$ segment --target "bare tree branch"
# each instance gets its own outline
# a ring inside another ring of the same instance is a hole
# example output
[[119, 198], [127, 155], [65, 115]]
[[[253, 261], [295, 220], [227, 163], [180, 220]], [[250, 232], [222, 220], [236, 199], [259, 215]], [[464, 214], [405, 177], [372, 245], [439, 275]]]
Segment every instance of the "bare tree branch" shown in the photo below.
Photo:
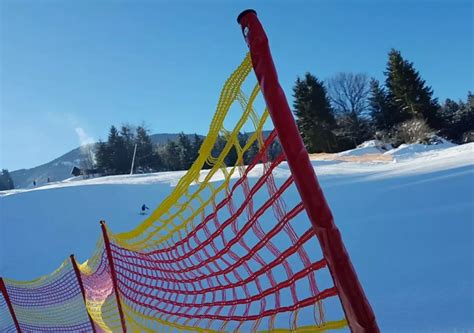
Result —
[[336, 112], [343, 114], [354, 114], [358, 116], [364, 117], [367, 111], [369, 90], [369, 80], [366, 74], [339, 73], [327, 81], [328, 91], [330, 99]]

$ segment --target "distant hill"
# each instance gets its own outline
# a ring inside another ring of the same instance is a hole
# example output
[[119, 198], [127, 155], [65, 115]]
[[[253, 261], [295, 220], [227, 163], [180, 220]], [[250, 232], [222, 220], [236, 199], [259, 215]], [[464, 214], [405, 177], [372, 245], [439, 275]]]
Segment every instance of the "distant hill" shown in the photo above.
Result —
[[[41, 186], [46, 184], [49, 178], [50, 182], [55, 182], [64, 180], [71, 177], [71, 171], [74, 166], [80, 167], [88, 160], [87, 151], [91, 149], [94, 150], [95, 144], [90, 144], [88, 147], [86, 146], [76, 148], [50, 162], [28, 169], [21, 169], [9, 172], [16, 188], [29, 188], [33, 187], [33, 181], [35, 181], [37, 186]], [[157, 145], [163, 145], [178, 138], [179, 133], [159, 133], [157, 134], [150, 135], [152, 142]], [[191, 140], [194, 134], [186, 134]], [[268, 135], [269, 131], [264, 131], [264, 137]], [[199, 135], [203, 138], [205, 136]]]
[[73, 166], [78, 166], [87, 159], [86, 155], [80, 148], [76, 148], [65, 154], [49, 162], [33, 168], [16, 170], [11, 172], [10, 173], [16, 188], [28, 188], [33, 187], [33, 181], [36, 181], [37, 187], [46, 184], [49, 177], [51, 182], [63, 180], [71, 177], [71, 171]]
[[[36, 181], [36, 186], [41, 186], [47, 183], [49, 178], [50, 182], [57, 182], [72, 177], [71, 171], [74, 166], [81, 167], [87, 160], [87, 150], [90, 149], [94, 150], [95, 144], [90, 144], [89, 147], [78, 147], [59, 157], [47, 163], [28, 169], [21, 169], [9, 172], [16, 188], [29, 188], [33, 187], [33, 181]], [[165, 144], [170, 140], [176, 140], [179, 134], [180, 133], [161, 133], [150, 135], [152, 142], [157, 145], [161, 145]], [[185, 134], [191, 138], [195, 134]]]

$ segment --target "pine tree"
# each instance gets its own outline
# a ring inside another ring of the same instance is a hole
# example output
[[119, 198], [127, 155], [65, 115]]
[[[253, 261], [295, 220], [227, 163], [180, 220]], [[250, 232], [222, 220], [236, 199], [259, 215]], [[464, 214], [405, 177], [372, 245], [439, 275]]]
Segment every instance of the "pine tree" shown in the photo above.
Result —
[[324, 84], [315, 77], [307, 72], [304, 79], [297, 78], [295, 85], [293, 89], [294, 93], [294, 113], [296, 117], [296, 121], [304, 142], [307, 148], [310, 153], [319, 152], [332, 152], [337, 148], [335, 142], [335, 137], [332, 131], [336, 128], [336, 122]]
[[150, 171], [157, 171], [161, 169], [161, 162], [158, 154], [154, 150], [154, 148], [147, 130], [142, 126], [138, 126], [136, 129], [135, 143], [137, 146], [135, 165], [135, 168], [141, 170], [145, 172]]
[[438, 113], [439, 107], [437, 99], [432, 98], [433, 92], [432, 90], [421, 77], [419, 73], [414, 67], [413, 63], [409, 62], [402, 57], [400, 51], [393, 49], [389, 53], [389, 57], [385, 73], [386, 77], [385, 83], [387, 90], [387, 97], [393, 113], [393, 119], [397, 124], [406, 120], [414, 118], [421, 119], [425, 119], [428, 125], [435, 129], [439, 129], [441, 125]]
[[127, 153], [128, 155], [133, 154], [133, 150], [135, 141], [135, 136], [133, 132], [133, 129], [131, 125], [121, 125], [120, 135], [122, 138], [126, 148], [128, 150]]
[[120, 137], [120, 134], [115, 126], [111, 126], [108, 136], [107, 142], [99, 141], [96, 152], [97, 166], [106, 174], [117, 174], [117, 163], [121, 158], [122, 152], [118, 152], [117, 149], [123, 149], [123, 143]]
[[175, 171], [178, 170], [183, 170], [183, 166], [181, 162], [180, 155], [180, 149], [176, 141], [173, 141], [169, 140], [166, 145], [165, 147], [164, 154], [164, 164], [167, 170]]
[[[224, 160], [225, 165], [230, 167], [231, 166], [237, 165], [237, 164], [238, 157], [237, 150], [235, 147], [235, 145], [232, 145]], [[224, 139], [224, 146], [228, 143], [227, 139]]]
[[277, 138], [276, 140], [271, 143], [269, 150], [269, 157], [271, 161], [274, 161], [282, 152], [282, 148], [280, 143]]
[[130, 172], [131, 161], [133, 156], [134, 142], [134, 136], [129, 126], [122, 126], [120, 133], [115, 126], [111, 126], [109, 133], [107, 143], [99, 142], [97, 150], [97, 164], [99, 168], [103, 170], [105, 174], [125, 174]]
[[466, 102], [461, 101], [457, 102], [447, 98], [445, 102], [440, 109], [440, 115], [442, 119], [442, 125], [441, 135], [457, 143], [463, 143], [471, 141], [474, 130], [474, 95], [469, 91]]
[[118, 131], [115, 126], [111, 126], [108, 137], [107, 144], [106, 142], [109, 161], [109, 173], [113, 174], [117, 174], [117, 164], [123, 152], [118, 153], [117, 149], [123, 149], [123, 142], [120, 136]]
[[179, 156], [181, 167], [182, 169], [187, 170], [189, 169], [194, 161], [193, 158], [192, 145], [190, 140], [182, 131], [178, 136], [177, 144], [179, 149]]
[[462, 143], [474, 142], [474, 96], [469, 90], [467, 98], [467, 101], [460, 117], [460, 124], [465, 125], [461, 128], [459, 130], [463, 132]]
[[[247, 143], [249, 138], [249, 136], [246, 132], [242, 133], [239, 132], [238, 137], [238, 143], [241, 149], [243, 149]], [[240, 159], [238, 162], [239, 165], [245, 165], [245, 153], [244, 151], [244, 155], [240, 157]]]
[[191, 145], [191, 158], [192, 162], [196, 161], [199, 156], [199, 153], [203, 140], [199, 135], [195, 134], [194, 133], [193, 139]]
[[14, 184], [10, 174], [9, 175], [9, 171], [6, 169], [2, 169], [0, 175], [0, 189], [1, 191], [6, 190], [14, 189]]
[[158, 171], [164, 171], [165, 169], [165, 165], [162, 157], [158, 148], [154, 148], [152, 158], [150, 162], [150, 167], [153, 171], [157, 172]]
[[131, 161], [133, 156], [133, 144], [127, 130], [122, 129], [121, 134], [112, 126], [115, 130], [114, 132], [111, 128], [111, 131], [108, 142], [109, 148], [111, 152], [112, 164], [112, 170], [114, 174], [126, 174], [130, 172]]
[[97, 167], [105, 174], [109, 174], [111, 171], [111, 164], [110, 151], [109, 151], [107, 143], [102, 141], [99, 141], [97, 145], [96, 151], [96, 155]]
[[370, 83], [369, 107], [369, 111], [376, 130], [380, 130], [385, 131], [390, 130], [395, 124], [396, 126], [397, 120], [393, 117], [395, 112], [392, 112], [390, 106], [387, 95], [384, 89], [380, 85], [378, 80], [372, 79]]
[[258, 140], [254, 140], [249, 149], [244, 153], [244, 164], [247, 165], [251, 164], [256, 156], [259, 154], [259, 149]]
[[216, 159], [219, 158], [219, 157], [224, 149], [227, 141], [226, 140], [223, 136], [219, 135], [217, 139], [211, 152], [212, 156]]

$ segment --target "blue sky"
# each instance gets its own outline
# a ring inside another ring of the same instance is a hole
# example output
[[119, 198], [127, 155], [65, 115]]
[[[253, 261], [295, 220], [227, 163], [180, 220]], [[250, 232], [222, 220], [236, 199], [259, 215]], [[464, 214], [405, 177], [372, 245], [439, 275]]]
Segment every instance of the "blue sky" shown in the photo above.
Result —
[[324, 80], [341, 71], [362, 72], [382, 80], [388, 50], [393, 47], [399, 49], [404, 57], [412, 61], [440, 100], [447, 98], [465, 99], [468, 90], [473, 90], [473, 3], [469, 1], [289, 1], [181, 1], [22, 1], [0, 0], [1, 39], [0, 48], [1, 62], [0, 103], [1, 112], [0, 167], [12, 170], [31, 167], [47, 162], [78, 146], [81, 141], [105, 139], [110, 125], [146, 123], [151, 132], [206, 132], [224, 81], [245, 55], [247, 50], [235, 18], [245, 8], [255, 8], [267, 32], [282, 85], [291, 101], [291, 88], [297, 76], [309, 71]]

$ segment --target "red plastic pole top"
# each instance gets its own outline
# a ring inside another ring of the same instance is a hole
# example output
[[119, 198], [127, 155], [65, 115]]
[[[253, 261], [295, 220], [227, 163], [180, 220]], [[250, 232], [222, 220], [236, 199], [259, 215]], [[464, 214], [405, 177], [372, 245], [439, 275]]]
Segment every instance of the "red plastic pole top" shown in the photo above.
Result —
[[302, 170], [310, 170], [310, 176], [305, 177], [303, 184], [296, 182], [301, 195], [311, 207], [316, 207], [307, 213], [316, 215], [312, 217], [318, 228], [329, 228], [333, 227], [332, 220], [332, 215], [317, 181], [315, 174], [286, 98], [285, 94], [278, 81], [278, 78], [269, 47], [267, 37], [260, 22], [259, 21], [254, 10], [247, 10], [239, 15], [238, 19], [250, 50], [253, 67], [262, 91], [267, 106], [290, 167], [294, 175], [299, 175]]
[[278, 81], [277, 73], [272, 58], [266, 34], [254, 10], [246, 10], [239, 15], [238, 20], [250, 51], [253, 67], [263, 95], [295, 182], [305, 208], [319, 241], [325, 260], [326, 260], [350, 327], [353, 332], [378, 332], [375, 316], [365, 296], [342, 240], [340, 233], [333, 221], [333, 217], [319, 184], [307, 152], [300, 135], [285, 95]]

